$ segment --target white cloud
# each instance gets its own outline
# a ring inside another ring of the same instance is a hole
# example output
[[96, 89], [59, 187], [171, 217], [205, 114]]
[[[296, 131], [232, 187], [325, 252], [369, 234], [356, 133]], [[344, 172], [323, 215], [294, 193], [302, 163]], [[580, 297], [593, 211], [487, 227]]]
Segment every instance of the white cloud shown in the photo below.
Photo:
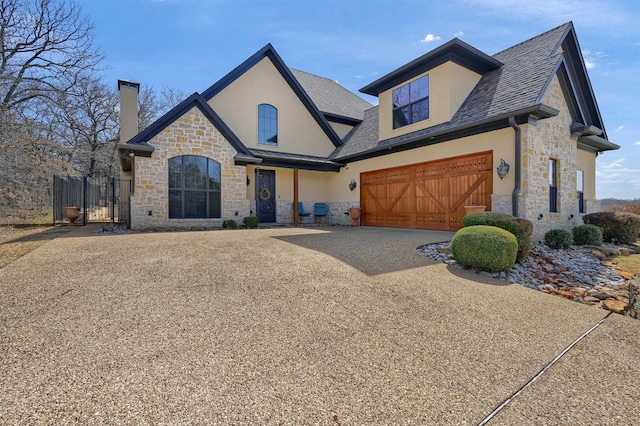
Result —
[[361, 75], [356, 75], [355, 78], [357, 79], [361, 79], [364, 77]]
[[618, 127], [614, 130], [616, 131], [620, 131], [624, 129], [626, 127], [623, 125]]
[[436, 36], [432, 34], [427, 34], [424, 39], [420, 40], [421, 43], [430, 43], [432, 42], [441, 40], [441, 38], [440, 36]]
[[584, 59], [585, 65], [588, 69], [592, 69], [598, 66], [598, 63], [601, 63], [601, 59], [608, 56], [603, 52], [597, 51], [599, 52], [592, 52], [588, 50], [582, 50], [582, 54]]
[[460, 37], [464, 35], [464, 32], [463, 31], [459, 31], [459, 32], [454, 33], [454, 37]]
[[625, 158], [620, 158], [607, 163], [598, 164], [596, 172], [596, 176], [598, 185], [617, 184], [624, 184], [626, 188], [636, 189], [640, 189], [640, 179], [630, 179], [630, 176], [640, 176], [640, 169], [629, 168], [624, 166]]
[[640, 139], [639, 141], [637, 141], [633, 144], [637, 145], [640, 145]]
[[582, 53], [584, 60], [585, 65], [588, 70], [595, 68], [596, 66], [595, 58], [591, 57], [591, 52], [587, 50], [583, 50]]
[[466, 0], [472, 5], [491, 10], [495, 15], [504, 16], [504, 10], [509, 10], [512, 19], [516, 18], [527, 20], [544, 20], [550, 22], [564, 23], [568, 21], [579, 22], [587, 27], [592, 26], [609, 30], [626, 21], [621, 7], [615, 7], [609, 2], [594, 0], [546, 0], [542, 8], [539, 2], [524, 2], [520, 0]]

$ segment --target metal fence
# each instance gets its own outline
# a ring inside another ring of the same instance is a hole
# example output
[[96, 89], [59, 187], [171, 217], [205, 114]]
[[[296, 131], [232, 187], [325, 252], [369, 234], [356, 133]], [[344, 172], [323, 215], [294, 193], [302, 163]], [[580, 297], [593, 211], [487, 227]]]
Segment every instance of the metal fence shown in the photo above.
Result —
[[119, 179], [108, 176], [98, 176], [77, 178], [68, 176], [54, 176], [53, 183], [53, 224], [67, 222], [65, 207], [78, 207], [80, 211], [80, 216], [75, 223], [85, 225], [89, 222], [98, 222], [125, 223], [129, 226], [129, 198], [132, 181]]

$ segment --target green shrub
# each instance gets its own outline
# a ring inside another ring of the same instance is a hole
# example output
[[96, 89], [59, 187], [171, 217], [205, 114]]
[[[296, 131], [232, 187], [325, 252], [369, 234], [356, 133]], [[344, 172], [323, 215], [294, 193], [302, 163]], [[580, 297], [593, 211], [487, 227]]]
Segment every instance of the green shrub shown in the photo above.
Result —
[[577, 226], [572, 229], [574, 244], [579, 245], [593, 245], [598, 246], [602, 245], [603, 239], [603, 228], [594, 225], [589, 224]]
[[462, 222], [464, 227], [482, 225], [499, 227], [510, 232], [516, 237], [518, 244], [517, 262], [522, 262], [527, 256], [531, 247], [531, 238], [533, 230], [533, 225], [531, 221], [524, 219], [516, 218], [509, 214], [494, 212], [478, 212], [471, 213], [463, 217]]
[[243, 220], [244, 225], [248, 228], [257, 228], [258, 226], [259, 220], [257, 216], [247, 216], [249, 217], [245, 217]]
[[604, 228], [603, 237], [604, 241], [617, 243], [632, 244], [637, 240], [640, 235], [640, 216], [632, 213], [614, 212], [598, 212], [589, 214], [583, 216], [583, 220], [585, 224], [592, 224]]
[[513, 267], [515, 263], [518, 249], [518, 244], [515, 236], [510, 232], [498, 227], [482, 225], [464, 227], [456, 232], [452, 240], [452, 253], [455, 260], [465, 266], [471, 267], [490, 272], [498, 272], [507, 270]]
[[222, 227], [225, 229], [236, 229], [238, 226], [236, 221], [231, 219], [227, 220], [224, 220], [222, 224]]
[[572, 233], [566, 230], [562, 229], [552, 229], [545, 234], [544, 239], [545, 244], [550, 247], [556, 249], [567, 249], [573, 244], [573, 240]]

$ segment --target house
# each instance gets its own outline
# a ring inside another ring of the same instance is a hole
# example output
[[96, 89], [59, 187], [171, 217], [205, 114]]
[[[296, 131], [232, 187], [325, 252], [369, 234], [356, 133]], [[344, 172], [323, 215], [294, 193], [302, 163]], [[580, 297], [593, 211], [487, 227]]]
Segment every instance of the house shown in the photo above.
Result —
[[130, 202], [130, 224], [132, 228], [199, 226], [221, 226], [222, 221], [256, 214], [261, 222], [298, 223], [298, 201], [310, 212], [316, 202], [328, 203], [327, 224], [349, 224], [348, 208], [362, 207], [361, 225], [448, 230], [460, 229], [466, 206], [486, 206], [487, 210], [507, 213], [533, 221], [537, 240], [552, 228], [570, 228], [581, 223], [581, 214], [598, 210], [595, 189], [595, 163], [597, 154], [620, 147], [608, 140], [571, 21], [491, 56], [455, 38], [360, 89], [379, 100], [375, 107], [331, 80], [289, 68], [269, 43], [202, 93], [194, 93], [142, 132], [137, 134], [135, 114], [138, 84], [120, 81], [123, 141], [118, 146], [124, 176], [134, 181]]

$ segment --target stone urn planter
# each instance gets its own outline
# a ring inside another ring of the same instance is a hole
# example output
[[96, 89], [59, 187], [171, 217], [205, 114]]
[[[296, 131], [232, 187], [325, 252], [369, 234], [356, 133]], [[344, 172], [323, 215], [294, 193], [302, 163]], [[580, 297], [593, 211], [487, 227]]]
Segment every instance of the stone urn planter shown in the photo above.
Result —
[[486, 206], [482, 205], [474, 205], [470, 206], [464, 206], [466, 214], [478, 212], [482, 212], [486, 211]]
[[66, 217], [72, 225], [75, 225], [75, 220], [79, 219], [80, 213], [80, 209], [79, 207], [71, 206], [67, 206], [69, 207], [65, 207], [65, 213]]
[[357, 226], [359, 225], [358, 221], [361, 215], [361, 213], [362, 209], [358, 207], [353, 207], [349, 209], [350, 216], [352, 220], [352, 226]]

